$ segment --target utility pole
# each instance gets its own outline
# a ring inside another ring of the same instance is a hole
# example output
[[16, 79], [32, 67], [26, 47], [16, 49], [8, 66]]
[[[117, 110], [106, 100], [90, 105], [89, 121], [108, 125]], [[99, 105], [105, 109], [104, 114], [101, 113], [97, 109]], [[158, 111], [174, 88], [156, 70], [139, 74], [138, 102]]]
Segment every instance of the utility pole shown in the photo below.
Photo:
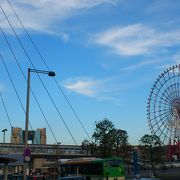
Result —
[[23, 176], [23, 180], [24, 180], [28, 179], [26, 178], [29, 173], [28, 170], [29, 170], [28, 167], [30, 159], [30, 154], [31, 152], [29, 148], [28, 147], [28, 132], [29, 116], [29, 111], [30, 105], [29, 107], [30, 101], [30, 89], [31, 91], [30, 84], [30, 74], [31, 72], [45, 74], [49, 74], [47, 75], [52, 77], [55, 76], [55, 72], [51, 71], [46, 71], [42, 70], [32, 69], [28, 68], [28, 72], [27, 85], [27, 89], [26, 106], [26, 110], [25, 127], [25, 136], [24, 140], [25, 138], [24, 147], [24, 167]]

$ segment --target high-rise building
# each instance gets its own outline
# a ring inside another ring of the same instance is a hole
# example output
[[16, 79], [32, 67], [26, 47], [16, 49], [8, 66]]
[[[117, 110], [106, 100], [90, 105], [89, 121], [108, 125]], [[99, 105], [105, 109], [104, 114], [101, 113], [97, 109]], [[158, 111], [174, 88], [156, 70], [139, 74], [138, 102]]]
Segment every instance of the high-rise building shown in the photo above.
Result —
[[37, 131], [40, 132], [40, 144], [46, 144], [46, 128], [38, 128]]
[[24, 140], [23, 142], [23, 132], [21, 128], [16, 127], [12, 127], [11, 130], [11, 143], [16, 144], [23, 144]]
[[[39, 128], [35, 131], [33, 130], [29, 130], [28, 133], [28, 144], [46, 144], [46, 128]], [[25, 130], [22, 130], [22, 128], [16, 127], [12, 127], [11, 132], [11, 143], [16, 144], [24, 144], [25, 138]]]

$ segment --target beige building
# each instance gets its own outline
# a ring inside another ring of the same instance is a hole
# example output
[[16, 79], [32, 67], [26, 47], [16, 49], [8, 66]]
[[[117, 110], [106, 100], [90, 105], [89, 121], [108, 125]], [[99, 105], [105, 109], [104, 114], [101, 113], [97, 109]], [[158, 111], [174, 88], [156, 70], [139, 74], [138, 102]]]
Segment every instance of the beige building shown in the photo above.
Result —
[[[46, 144], [46, 128], [39, 128], [35, 131], [31, 130], [28, 131], [28, 144]], [[16, 144], [24, 144], [25, 138], [25, 131], [18, 127], [12, 127], [11, 132], [11, 143]]]
[[23, 143], [22, 138], [23, 138], [22, 135], [22, 129], [20, 128], [16, 128], [12, 127], [11, 132], [11, 138], [10, 143], [17, 144], [22, 144]]

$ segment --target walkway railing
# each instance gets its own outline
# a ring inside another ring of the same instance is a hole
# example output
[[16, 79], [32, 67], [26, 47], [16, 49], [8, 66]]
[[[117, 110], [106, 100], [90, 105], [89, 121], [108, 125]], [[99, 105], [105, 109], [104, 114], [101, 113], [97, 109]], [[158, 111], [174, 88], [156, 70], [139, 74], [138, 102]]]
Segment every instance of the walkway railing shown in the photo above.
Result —
[[[70, 155], [79, 156], [90, 156], [90, 152], [81, 148], [81, 146], [65, 145], [37, 145], [31, 144], [27, 146], [31, 149], [31, 154], [34, 155], [56, 155], [72, 156]], [[22, 154], [24, 151], [24, 145], [20, 145], [7, 143], [0, 143], [0, 154]]]

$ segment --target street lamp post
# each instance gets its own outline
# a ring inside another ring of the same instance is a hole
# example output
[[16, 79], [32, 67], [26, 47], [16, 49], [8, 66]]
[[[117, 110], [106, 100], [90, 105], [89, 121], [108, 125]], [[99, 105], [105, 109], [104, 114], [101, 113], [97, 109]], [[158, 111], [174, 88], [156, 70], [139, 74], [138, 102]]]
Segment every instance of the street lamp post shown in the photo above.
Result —
[[26, 175], [28, 166], [28, 162], [30, 159], [29, 160], [30, 152], [30, 151], [28, 147], [28, 132], [29, 116], [29, 112], [30, 96], [30, 73], [33, 72], [37, 73], [48, 74], [48, 76], [52, 76], [51, 77], [55, 76], [55, 72], [51, 71], [46, 71], [42, 70], [32, 69], [28, 68], [28, 72], [27, 85], [27, 89], [26, 106], [26, 113], [25, 126], [25, 130], [24, 147], [24, 165], [23, 180], [26, 180]]
[[3, 134], [3, 143], [5, 143], [5, 134], [7, 130], [8, 129], [4, 129], [2, 130]]

